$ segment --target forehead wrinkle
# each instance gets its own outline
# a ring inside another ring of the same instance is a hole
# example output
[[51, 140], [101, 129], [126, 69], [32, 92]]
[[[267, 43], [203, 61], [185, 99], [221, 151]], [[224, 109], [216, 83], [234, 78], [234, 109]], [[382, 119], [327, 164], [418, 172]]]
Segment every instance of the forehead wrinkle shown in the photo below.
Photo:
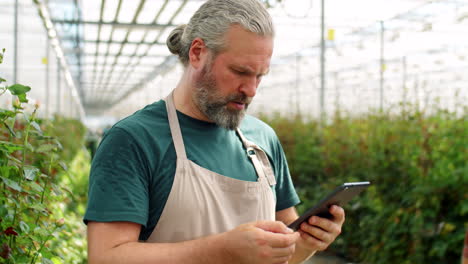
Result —
[[[246, 72], [250, 74], [253, 74], [257, 75], [257, 73], [253, 68], [247, 65], [236, 64], [234, 63], [230, 66], [236, 68], [239, 70], [241, 70]], [[270, 69], [268, 68], [267, 67], [266, 71], [262, 71], [258, 72], [259, 75], [264, 75], [268, 74], [268, 73]]]

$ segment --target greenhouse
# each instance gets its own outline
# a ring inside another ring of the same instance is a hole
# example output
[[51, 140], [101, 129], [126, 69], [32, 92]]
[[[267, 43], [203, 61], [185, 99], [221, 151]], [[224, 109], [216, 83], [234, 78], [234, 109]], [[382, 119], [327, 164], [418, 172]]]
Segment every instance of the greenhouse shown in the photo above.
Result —
[[[105, 236], [119, 242], [117, 235], [123, 228], [112, 223], [129, 223], [137, 226], [134, 248], [122, 241], [113, 248], [135, 254], [158, 239], [157, 232], [180, 233], [177, 219], [165, 220], [170, 211], [179, 218], [183, 215], [176, 208], [189, 208], [179, 201], [193, 202], [186, 190], [175, 195], [180, 154], [170, 110], [173, 106], [185, 158], [204, 173], [216, 174], [226, 186], [253, 181], [228, 174], [251, 171], [260, 184], [263, 175], [273, 190], [275, 207], [274, 218], [285, 227], [342, 183], [370, 181], [371, 185], [343, 206], [346, 215], [344, 225], [338, 213], [326, 221], [340, 227], [338, 232], [315, 226], [328, 236], [313, 235], [302, 230], [289, 263], [362, 263], [376, 264], [399, 263], [468, 263], [468, 0], [237, 0], [208, 0], [226, 11], [202, 16], [200, 24], [216, 21], [207, 33], [196, 24], [192, 32], [213, 36], [230, 18], [229, 31], [222, 31], [222, 39], [244, 44], [235, 57], [230, 52], [236, 48], [215, 49], [200, 35], [188, 40], [187, 61], [183, 62], [167, 48], [174, 33], [185, 23], [184, 36], [188, 36], [193, 15], [205, 7], [204, 0], [1, 0], [0, 5], [0, 246], [0, 263], [147, 263], [151, 255], [106, 258], [95, 254], [111, 241], [97, 239], [96, 223], [112, 227]], [[185, 220], [195, 222], [186, 229], [206, 228], [213, 219], [205, 207], [213, 207], [205, 197], [198, 212], [190, 212]], [[200, 248], [188, 262], [181, 258], [190, 246], [174, 243], [178, 257], [154, 259], [155, 263], [210, 263], [196, 258], [205, 248]], [[254, 91], [239, 84], [241, 96], [229, 97], [220, 94], [224, 84], [255, 78]], [[248, 116], [235, 123], [209, 115], [220, 101], [225, 105], [225, 115], [247, 111]], [[263, 30], [264, 9], [271, 17], [275, 33], [256, 33], [235, 20], [245, 15], [256, 30]], [[209, 235], [235, 234], [235, 225], [168, 242], [211, 240]], [[212, 263], [286, 263], [245, 259], [255, 248], [245, 241], [243, 261], [220, 257]], [[228, 152], [236, 146], [246, 151], [245, 164], [235, 164], [241, 155], [225, 154], [230, 158], [221, 158], [215, 151]], [[211, 132], [212, 124], [237, 139], [234, 143]], [[128, 186], [114, 184], [126, 174], [132, 175]], [[295, 258], [306, 248], [318, 253], [311, 257]], [[128, 217], [107, 215], [127, 210], [120, 202], [129, 204]], [[109, 179], [109, 186], [98, 186], [100, 172]], [[262, 126], [246, 129], [248, 120], [255, 120]], [[114, 198], [134, 191], [146, 194]], [[229, 34], [235, 31], [240, 24], [240, 33], [231, 39]], [[224, 63], [229, 74], [215, 69]], [[187, 96], [187, 83], [193, 86], [193, 94]], [[176, 178], [169, 184], [165, 172]], [[188, 128], [183, 124], [204, 122]], [[162, 108], [164, 125], [158, 120]], [[294, 219], [285, 217], [285, 211], [294, 215]], [[136, 212], [142, 208], [146, 211], [137, 217]], [[217, 201], [227, 210], [222, 198]], [[161, 206], [151, 207], [156, 200]], [[255, 96], [252, 102], [245, 98]]]

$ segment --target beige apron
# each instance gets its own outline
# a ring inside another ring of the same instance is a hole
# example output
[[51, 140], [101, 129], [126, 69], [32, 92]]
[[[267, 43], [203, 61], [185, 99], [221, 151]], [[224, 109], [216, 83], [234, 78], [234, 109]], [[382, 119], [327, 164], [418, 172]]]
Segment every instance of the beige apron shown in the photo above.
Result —
[[252, 142], [246, 140], [238, 128], [237, 132], [242, 141], [247, 153], [254, 165], [258, 178], [258, 182], [243, 181], [218, 174], [202, 167], [187, 159], [182, 136], [173, 99], [173, 92], [165, 100], [171, 132], [177, 156], [177, 162], [173, 185], [164, 209], [156, 226], [146, 242], [177, 242], [190, 240], [230, 230], [241, 224], [259, 220], [275, 220], [275, 206], [276, 202], [271, 187], [277, 183], [265, 152]]

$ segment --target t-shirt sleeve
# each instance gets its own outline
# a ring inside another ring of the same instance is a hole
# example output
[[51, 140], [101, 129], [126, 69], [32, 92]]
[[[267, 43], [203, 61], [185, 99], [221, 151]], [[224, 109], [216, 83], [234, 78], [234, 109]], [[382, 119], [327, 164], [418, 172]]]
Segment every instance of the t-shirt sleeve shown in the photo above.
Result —
[[85, 224], [89, 221], [105, 222], [122, 221], [134, 222], [145, 226], [147, 222], [149, 201], [148, 187], [149, 183], [148, 163], [144, 156], [143, 152], [134, 139], [129, 133], [118, 127], [113, 127], [104, 137], [97, 151], [92, 163], [89, 180], [88, 204], [84, 220]]
[[277, 182], [275, 188], [277, 200], [276, 211], [280, 211], [291, 207], [296, 205], [300, 203], [300, 200], [296, 192], [292, 181], [284, 151], [277, 137], [275, 135], [274, 144], [274, 161], [275, 174]]

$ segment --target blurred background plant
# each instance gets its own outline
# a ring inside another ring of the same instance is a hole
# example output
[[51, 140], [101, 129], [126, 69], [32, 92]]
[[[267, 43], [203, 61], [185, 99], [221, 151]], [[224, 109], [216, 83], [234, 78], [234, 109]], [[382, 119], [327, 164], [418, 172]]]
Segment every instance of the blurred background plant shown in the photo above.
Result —
[[295, 118], [286, 118], [278, 114], [272, 117], [263, 117], [277, 132], [287, 155], [291, 173], [303, 203], [299, 207], [300, 212], [311, 206], [336, 186], [349, 181], [371, 181], [374, 185], [345, 208], [347, 215], [343, 233], [328, 251], [342, 256], [353, 262], [360, 263], [459, 263], [465, 230], [468, 226], [467, 218], [468, 208], [468, 136], [467, 108], [458, 114], [434, 107], [431, 113], [419, 112], [416, 106], [406, 105], [400, 113], [391, 113], [378, 111], [364, 115], [352, 116], [338, 111], [330, 122], [322, 125], [314, 121], [305, 121], [299, 116]]

